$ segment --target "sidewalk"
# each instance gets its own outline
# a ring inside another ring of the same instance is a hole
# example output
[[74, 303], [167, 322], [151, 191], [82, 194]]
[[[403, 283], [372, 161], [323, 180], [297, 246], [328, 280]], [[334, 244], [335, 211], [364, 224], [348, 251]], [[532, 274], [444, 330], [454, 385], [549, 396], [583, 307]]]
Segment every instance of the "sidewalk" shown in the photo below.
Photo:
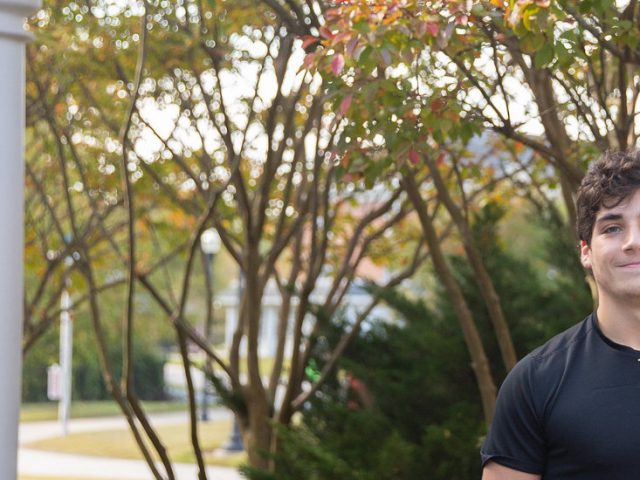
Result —
[[[67, 454], [31, 449], [24, 445], [38, 440], [59, 436], [61, 432], [61, 425], [55, 421], [31, 422], [20, 424], [19, 437], [18, 470], [20, 475], [44, 476], [54, 478], [91, 478], [107, 480], [152, 480], [153, 478], [146, 463], [140, 460], [130, 460]], [[68, 430], [70, 434], [82, 432], [128, 428], [123, 417], [107, 417], [109, 418], [77, 419], [69, 421]], [[206, 469], [209, 480], [240, 480], [244, 478], [233, 468], [211, 466]], [[187, 417], [185, 413], [153, 414], [149, 419], [154, 426], [187, 422]], [[197, 466], [189, 464], [173, 464], [176, 480], [197, 480]], [[229, 418], [230, 413], [223, 409], [211, 410], [211, 418], [215, 420]]]

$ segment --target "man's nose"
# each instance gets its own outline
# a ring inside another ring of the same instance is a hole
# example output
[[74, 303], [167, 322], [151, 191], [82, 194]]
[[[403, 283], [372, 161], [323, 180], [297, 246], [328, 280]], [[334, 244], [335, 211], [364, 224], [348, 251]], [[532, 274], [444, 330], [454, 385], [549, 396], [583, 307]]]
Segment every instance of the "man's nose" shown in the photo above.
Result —
[[626, 232], [625, 241], [622, 248], [626, 251], [633, 250], [640, 250], [640, 225], [634, 225], [627, 228]]

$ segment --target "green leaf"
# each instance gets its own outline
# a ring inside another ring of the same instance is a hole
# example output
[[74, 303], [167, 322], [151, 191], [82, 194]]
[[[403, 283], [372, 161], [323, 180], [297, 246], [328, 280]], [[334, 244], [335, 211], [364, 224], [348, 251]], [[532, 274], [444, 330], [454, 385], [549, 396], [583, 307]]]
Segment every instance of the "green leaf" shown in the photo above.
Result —
[[370, 26], [368, 21], [364, 20], [359, 20], [353, 24], [353, 29], [358, 32], [364, 34], [368, 33], [370, 30]]
[[554, 48], [552, 43], [547, 43], [537, 52], [535, 56], [534, 63], [537, 68], [542, 68], [550, 64], [554, 57]]
[[363, 65], [367, 64], [369, 60], [373, 50], [371, 46], [367, 45], [361, 53], [358, 59], [358, 62], [362, 65]]
[[531, 33], [528, 35], [529, 41], [529, 42], [534, 51], [538, 51], [542, 48], [543, 48], [546, 43], [547, 45], [547, 38], [549, 38], [542, 34], [537, 34]]
[[459, 131], [459, 135], [461, 140], [465, 144], [469, 142], [471, 138], [475, 135], [474, 126], [472, 123], [467, 121], [461, 123], [461, 127]]
[[584, 0], [580, 2], [578, 2], [578, 8], [580, 13], [585, 14], [590, 12], [593, 8], [593, 1], [591, 0]]
[[592, 2], [592, 6], [595, 11], [600, 15], [604, 15], [607, 11], [609, 11], [613, 9], [613, 2], [610, 0], [597, 0]]
[[523, 23], [526, 29], [530, 31], [534, 31], [534, 26], [538, 26], [531, 23], [536, 20], [536, 15], [540, 9], [537, 5], [533, 4], [529, 4], [524, 10], [523, 15]]
[[555, 47], [555, 51], [558, 59], [559, 64], [566, 67], [573, 62], [573, 55], [562, 42], [558, 42]]
[[549, 17], [550, 17], [548, 9], [541, 9], [536, 16], [537, 24], [537, 30], [542, 31], [547, 30], [550, 26], [554, 24], [554, 22], [549, 22]]

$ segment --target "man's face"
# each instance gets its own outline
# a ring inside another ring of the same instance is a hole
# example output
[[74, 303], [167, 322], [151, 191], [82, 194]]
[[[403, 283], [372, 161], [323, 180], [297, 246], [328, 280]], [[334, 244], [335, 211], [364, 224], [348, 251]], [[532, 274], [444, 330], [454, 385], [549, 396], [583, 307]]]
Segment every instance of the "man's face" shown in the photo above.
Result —
[[613, 208], [601, 208], [597, 214], [590, 245], [583, 241], [581, 243], [581, 261], [584, 267], [592, 269], [594, 278], [597, 286], [600, 302], [610, 301], [631, 304], [640, 304], [640, 188], [629, 197]]

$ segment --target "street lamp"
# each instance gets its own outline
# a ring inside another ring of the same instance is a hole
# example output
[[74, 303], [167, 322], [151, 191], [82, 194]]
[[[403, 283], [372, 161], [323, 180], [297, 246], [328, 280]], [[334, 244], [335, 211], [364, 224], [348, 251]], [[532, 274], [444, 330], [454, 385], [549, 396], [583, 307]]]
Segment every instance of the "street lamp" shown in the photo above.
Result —
[[[211, 337], [213, 314], [213, 264], [215, 255], [219, 252], [221, 245], [221, 240], [219, 235], [215, 228], [207, 228], [201, 235], [201, 248], [205, 258], [205, 274], [211, 293], [211, 301], [207, 308], [207, 312], [204, 329], [204, 337], [208, 342]], [[201, 416], [201, 420], [208, 421], [208, 403], [209, 383], [208, 376], [212, 374], [211, 360], [207, 356], [205, 363], [205, 376], [203, 386]]]
[[212, 256], [219, 252], [221, 245], [221, 240], [219, 235], [216, 229], [212, 227], [205, 230], [201, 235], [201, 247], [204, 254]]
[[[244, 450], [237, 414], [233, 411], [233, 419], [232, 430], [226, 444], [222, 447], [223, 451], [230, 452], [239, 452]], [[238, 280], [238, 325], [240, 322], [240, 312], [244, 286], [244, 276], [241, 269], [240, 270]]]
[[[72, 392], [72, 367], [73, 345], [73, 322], [71, 313], [71, 309], [73, 305], [68, 290], [71, 285], [70, 272], [74, 264], [74, 256], [78, 254], [75, 252], [70, 255], [66, 256], [64, 262], [65, 267], [64, 280], [64, 287], [61, 293], [60, 306], [61, 310], [60, 315], [60, 345], [59, 354], [60, 376], [60, 395], [58, 409], [58, 415], [62, 430], [62, 436], [66, 437], [68, 433]], [[64, 239], [67, 246], [69, 245], [72, 239], [71, 235], [65, 234]]]

